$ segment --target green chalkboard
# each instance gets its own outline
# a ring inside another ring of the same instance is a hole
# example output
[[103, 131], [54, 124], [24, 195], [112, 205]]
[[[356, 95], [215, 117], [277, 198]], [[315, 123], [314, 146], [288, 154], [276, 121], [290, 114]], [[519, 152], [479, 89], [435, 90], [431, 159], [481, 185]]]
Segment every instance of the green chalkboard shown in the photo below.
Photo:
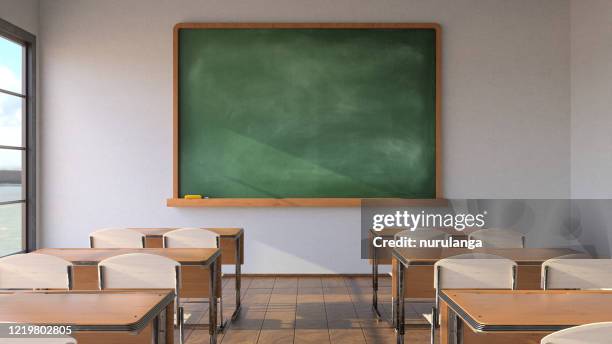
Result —
[[436, 198], [437, 91], [436, 28], [199, 28], [178, 29], [178, 101], [178, 167], [178, 195], [195, 194], [225, 198]]

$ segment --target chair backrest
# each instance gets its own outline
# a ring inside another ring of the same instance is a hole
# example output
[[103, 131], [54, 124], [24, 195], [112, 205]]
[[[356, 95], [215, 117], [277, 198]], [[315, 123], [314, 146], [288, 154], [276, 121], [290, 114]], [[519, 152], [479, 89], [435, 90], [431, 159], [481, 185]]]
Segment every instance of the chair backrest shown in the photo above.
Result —
[[545, 261], [542, 265], [542, 289], [607, 289], [612, 288], [612, 259], [562, 259], [556, 258]]
[[435, 263], [434, 268], [434, 287], [438, 293], [442, 289], [515, 289], [516, 285], [516, 262], [502, 257], [488, 254], [475, 253], [459, 255], [442, 259]]
[[31, 253], [25, 254], [17, 254], [0, 258], [0, 289], [71, 289], [72, 285], [72, 264], [64, 259], [54, 256], [43, 254]]
[[218, 248], [219, 244], [219, 235], [216, 233], [209, 230], [198, 228], [181, 228], [165, 233], [163, 236], [163, 246], [169, 248]]
[[438, 229], [432, 228], [416, 228], [414, 231], [410, 230], [404, 230], [399, 232], [395, 234], [394, 239], [405, 238], [411, 238], [417, 240], [443, 240], [447, 238], [447, 233]]
[[525, 248], [525, 236], [522, 234], [511, 230], [492, 228], [490, 229], [484, 229], [478, 230], [470, 234], [468, 238], [472, 240], [482, 240], [483, 247], [496, 248]]
[[144, 248], [144, 243], [145, 235], [133, 230], [121, 228], [108, 228], [106, 229], [102, 229], [92, 232], [89, 237], [90, 241], [90, 248]]
[[175, 289], [178, 296], [180, 278], [180, 264], [176, 261], [166, 257], [154, 254], [140, 253], [129, 253], [108, 258], [99, 262], [98, 267], [99, 281], [101, 290], [108, 289]]
[[582, 343], [587, 344], [608, 344], [611, 342], [612, 334], [612, 322], [603, 322], [599, 323], [593, 323], [569, 328], [555, 332], [546, 336], [541, 340], [540, 344], [578, 344]]

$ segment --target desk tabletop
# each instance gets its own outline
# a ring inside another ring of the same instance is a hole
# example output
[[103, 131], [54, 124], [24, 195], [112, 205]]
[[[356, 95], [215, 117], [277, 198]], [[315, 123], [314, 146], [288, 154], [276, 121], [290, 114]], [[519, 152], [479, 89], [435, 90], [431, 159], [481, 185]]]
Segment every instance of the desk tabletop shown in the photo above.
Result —
[[[243, 228], [214, 228], [202, 227], [202, 229], [206, 229], [216, 233], [221, 237], [226, 237], [231, 238], [240, 237], [243, 233]], [[166, 233], [179, 228], [173, 228], [167, 227], [169, 228], [128, 228], [134, 230], [143, 234], [148, 237], [162, 237]]]
[[158, 314], [164, 310], [174, 300], [174, 291], [167, 290], [146, 291], [98, 291], [76, 292], [72, 291], [50, 292], [24, 292], [0, 293], [0, 323], [43, 325], [70, 325], [74, 331], [116, 331], [139, 332]]
[[34, 251], [37, 253], [52, 255], [59, 257], [71, 262], [76, 265], [95, 265], [104, 259], [123, 254], [132, 253], [145, 253], [161, 255], [177, 261], [183, 265], [197, 265], [208, 266], [220, 256], [221, 250], [217, 248], [121, 248], [45, 248]]
[[444, 290], [441, 294], [441, 299], [467, 323], [475, 330], [480, 331], [557, 331], [568, 327], [591, 323], [612, 321], [612, 291], [588, 290], [477, 290]]
[[465, 248], [393, 248], [393, 254], [398, 260], [404, 264], [423, 265], [432, 265], [439, 260], [457, 255], [471, 253], [485, 253], [500, 256], [514, 261], [520, 265], [540, 264], [549, 259], [566, 255], [580, 253], [580, 252], [567, 248], [477, 248], [472, 250]]

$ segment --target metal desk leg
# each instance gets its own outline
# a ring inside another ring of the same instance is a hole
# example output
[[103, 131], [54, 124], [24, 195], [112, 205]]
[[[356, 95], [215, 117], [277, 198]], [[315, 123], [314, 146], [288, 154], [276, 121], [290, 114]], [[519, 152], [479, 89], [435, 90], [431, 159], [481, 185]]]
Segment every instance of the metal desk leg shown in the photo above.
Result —
[[449, 307], [447, 315], [448, 327], [448, 331], [447, 336], [449, 344], [458, 344], [462, 342], [463, 334], [462, 336], [463, 330], [461, 321], [455, 312]]
[[373, 245], [372, 262], [372, 278], [373, 278], [372, 282], [373, 290], [372, 305], [374, 310], [376, 314], [379, 319], [382, 317], [378, 308], [378, 270], [377, 249]]
[[397, 303], [396, 312], [397, 316], [395, 321], [396, 323], [396, 338], [398, 344], [403, 344], [404, 342], [405, 325], [404, 298], [404, 279], [405, 269], [404, 265], [400, 262], [398, 262], [398, 269], [396, 285], [397, 295]]
[[155, 322], [154, 323], [155, 334], [156, 340], [155, 338], [155, 343], [160, 344], [166, 344], [166, 334], [167, 330], [166, 325], [167, 325], [166, 314], [166, 308], [164, 308], [156, 318]]
[[239, 314], [241, 306], [241, 260], [242, 262], [240, 235], [240, 237], [236, 238], [236, 242], [235, 246], [236, 250], [235, 255], [235, 287], [236, 298], [235, 305], [235, 310], [231, 317], [232, 321], [236, 320]]
[[160, 339], [161, 331], [159, 327], [160, 325], [160, 321], [159, 316], [160, 315], [156, 316], [152, 324], [153, 330], [153, 334], [152, 343], [155, 344], [161, 344], [160, 341]]
[[215, 261], [210, 264], [209, 269], [210, 273], [209, 298], [209, 324], [210, 344], [216, 344], [217, 336], [217, 285], [218, 263], [219, 262]]
[[[219, 332], [225, 331], [224, 330], [228, 321], [227, 322], [224, 318], [223, 311], [223, 295], [217, 299], [218, 303], [218, 308], [219, 322], [218, 328]], [[222, 290], [221, 293], [222, 295]]]
[[463, 342], [463, 324], [461, 320], [459, 318], [456, 313], [454, 313], [455, 319], [455, 326], [456, 330], [455, 331], [454, 344], [462, 344]]

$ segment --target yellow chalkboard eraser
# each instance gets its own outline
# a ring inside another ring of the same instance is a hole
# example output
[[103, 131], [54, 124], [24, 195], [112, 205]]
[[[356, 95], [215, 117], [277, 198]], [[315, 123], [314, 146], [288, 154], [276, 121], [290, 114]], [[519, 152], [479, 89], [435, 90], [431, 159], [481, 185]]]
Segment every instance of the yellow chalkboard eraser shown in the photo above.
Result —
[[202, 195], [185, 195], [184, 198], [187, 199], [201, 199], [203, 198]]

